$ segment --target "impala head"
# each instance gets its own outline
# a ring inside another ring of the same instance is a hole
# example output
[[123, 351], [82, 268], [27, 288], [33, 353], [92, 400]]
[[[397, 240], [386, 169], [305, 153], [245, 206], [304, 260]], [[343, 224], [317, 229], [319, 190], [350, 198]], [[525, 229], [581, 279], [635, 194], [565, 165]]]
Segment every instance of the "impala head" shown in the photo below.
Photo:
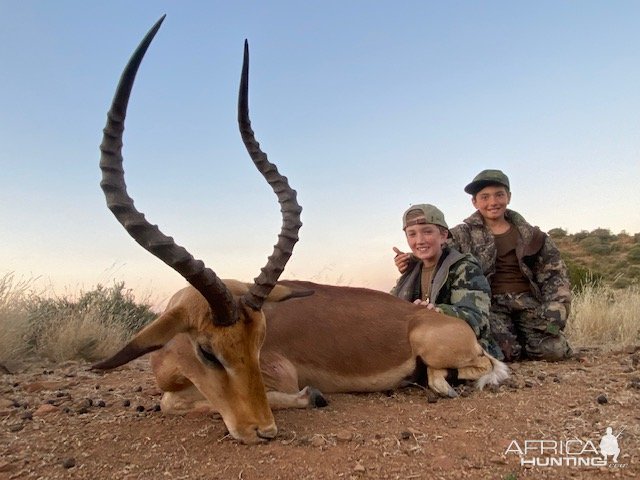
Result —
[[252, 285], [247, 286], [235, 281], [223, 281], [211, 270], [149, 222], [136, 208], [126, 189], [122, 164], [122, 137], [127, 106], [136, 73], [146, 51], [164, 19], [163, 16], [146, 35], [127, 64], [118, 85], [108, 117], [101, 146], [102, 187], [108, 207], [131, 236], [143, 247], [181, 274], [193, 286], [176, 293], [161, 316], [138, 333], [126, 346], [112, 357], [94, 365], [94, 369], [110, 369], [124, 364], [146, 353], [163, 347], [177, 335], [183, 333], [187, 335], [198, 361], [180, 365], [181, 373], [191, 380], [221, 415], [229, 431], [235, 438], [248, 443], [275, 436], [277, 430], [267, 400], [259, 365], [259, 352], [265, 336], [265, 320], [261, 308], [269, 296], [280, 299], [289, 295], [274, 286], [287, 262], [298, 239], [301, 209], [296, 200], [296, 193], [261, 150], [252, 130], [248, 114], [248, 47], [246, 41], [238, 102], [238, 120], [242, 139], [255, 165], [276, 193], [281, 207], [283, 225], [273, 253]]

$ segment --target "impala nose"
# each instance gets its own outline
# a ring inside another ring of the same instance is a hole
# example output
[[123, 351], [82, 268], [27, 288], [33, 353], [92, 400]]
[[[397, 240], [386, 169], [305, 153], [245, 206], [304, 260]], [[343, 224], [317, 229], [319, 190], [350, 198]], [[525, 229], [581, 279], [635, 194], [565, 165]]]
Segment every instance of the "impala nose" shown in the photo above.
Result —
[[269, 440], [274, 438], [275, 437], [276, 437], [278, 431], [277, 427], [275, 423], [265, 427], [261, 428], [257, 428], [256, 431], [257, 434], [260, 438]]

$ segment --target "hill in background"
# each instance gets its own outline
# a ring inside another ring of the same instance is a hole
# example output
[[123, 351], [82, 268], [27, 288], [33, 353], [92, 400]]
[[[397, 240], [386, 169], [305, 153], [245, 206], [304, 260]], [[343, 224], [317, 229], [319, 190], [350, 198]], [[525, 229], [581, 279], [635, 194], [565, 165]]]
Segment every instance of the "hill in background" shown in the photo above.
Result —
[[631, 285], [640, 283], [640, 233], [629, 234], [624, 231], [616, 235], [607, 229], [599, 228], [589, 232], [584, 230], [574, 234], [568, 234], [566, 230], [555, 228], [548, 232], [558, 247], [564, 260], [568, 266], [574, 288], [581, 289], [587, 282], [603, 283], [616, 288], [625, 288]]

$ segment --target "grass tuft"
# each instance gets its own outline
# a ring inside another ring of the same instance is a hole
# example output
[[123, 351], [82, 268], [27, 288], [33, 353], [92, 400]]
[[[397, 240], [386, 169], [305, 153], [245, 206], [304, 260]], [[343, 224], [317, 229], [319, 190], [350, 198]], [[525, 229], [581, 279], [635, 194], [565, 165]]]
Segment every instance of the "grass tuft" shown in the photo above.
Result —
[[616, 289], [600, 283], [586, 285], [575, 294], [572, 305], [572, 313], [567, 324], [566, 333], [572, 345], [588, 347], [600, 347], [604, 350], [617, 349], [638, 344], [640, 340], [640, 287], [636, 284], [623, 289]]
[[87, 292], [81, 292], [77, 299], [45, 295], [34, 292], [31, 286], [33, 282], [18, 280], [11, 273], [0, 277], [0, 364], [23, 361], [31, 357], [46, 358], [54, 362], [78, 359], [93, 361], [103, 358], [113, 353], [125, 343], [135, 332], [155, 318], [155, 314], [147, 303], [137, 303], [131, 291], [125, 288], [124, 283], [115, 283], [110, 288], [99, 285]]

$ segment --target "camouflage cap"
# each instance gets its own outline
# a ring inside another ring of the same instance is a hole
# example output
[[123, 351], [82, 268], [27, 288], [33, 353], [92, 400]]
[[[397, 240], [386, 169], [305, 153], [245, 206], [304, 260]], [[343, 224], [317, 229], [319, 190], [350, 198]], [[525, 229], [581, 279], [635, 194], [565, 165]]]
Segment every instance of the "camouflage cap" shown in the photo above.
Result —
[[434, 224], [448, 229], [448, 226], [445, 220], [444, 215], [437, 207], [429, 204], [416, 204], [418, 205], [413, 205], [403, 213], [403, 231], [409, 226], [420, 224]]
[[502, 185], [506, 187], [509, 192], [510, 186], [508, 177], [500, 170], [495, 170], [487, 169], [479, 173], [464, 189], [465, 192], [469, 194], [474, 195], [484, 188], [491, 185]]

